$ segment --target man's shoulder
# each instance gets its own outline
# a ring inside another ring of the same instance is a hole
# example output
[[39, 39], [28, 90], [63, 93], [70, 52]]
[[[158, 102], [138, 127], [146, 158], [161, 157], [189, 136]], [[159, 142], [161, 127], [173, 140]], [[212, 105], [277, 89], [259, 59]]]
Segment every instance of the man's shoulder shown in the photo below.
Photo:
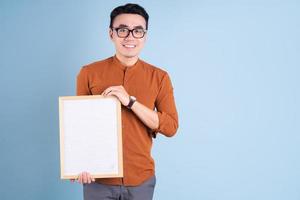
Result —
[[83, 68], [89, 71], [92, 71], [97, 70], [97, 71], [102, 68], [104, 68], [110, 64], [112, 62], [113, 58], [114, 57], [111, 57], [101, 60], [96, 61], [85, 65], [84, 64]]
[[167, 71], [160, 67], [158, 67], [147, 62], [143, 60], [139, 60], [142, 62], [144, 70], [146, 70], [151, 73], [153, 73], [158, 76], [162, 77], [168, 74]]

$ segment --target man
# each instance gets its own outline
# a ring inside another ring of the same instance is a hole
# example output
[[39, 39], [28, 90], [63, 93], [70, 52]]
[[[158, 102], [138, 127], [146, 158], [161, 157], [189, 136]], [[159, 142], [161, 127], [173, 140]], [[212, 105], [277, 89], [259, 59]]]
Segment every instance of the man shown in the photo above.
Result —
[[166, 72], [139, 59], [139, 54], [144, 46], [146, 40], [148, 25], [148, 14], [142, 7], [136, 4], [125, 4], [127, 5], [117, 7], [111, 12], [110, 19], [109, 35], [112, 42], [114, 43], [116, 51], [115, 56], [84, 66], [81, 70], [77, 78], [77, 95], [93, 95], [114, 96], [118, 98], [122, 105], [123, 158], [124, 172], [124, 178], [117, 178], [95, 179], [87, 172], [82, 172], [78, 177], [77, 182], [84, 184], [84, 196], [85, 200], [127, 199], [130, 200], [148, 200], [152, 199], [155, 185], [155, 176], [154, 161], [151, 156], [152, 139], [159, 132], [169, 137], [173, 136], [176, 132], [178, 127], [178, 118], [173, 93], [173, 88], [169, 76]]

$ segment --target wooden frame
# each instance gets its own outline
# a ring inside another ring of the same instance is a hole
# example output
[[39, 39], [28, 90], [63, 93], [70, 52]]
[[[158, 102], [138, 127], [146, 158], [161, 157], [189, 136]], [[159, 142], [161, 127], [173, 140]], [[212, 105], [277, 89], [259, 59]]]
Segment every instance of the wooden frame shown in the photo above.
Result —
[[122, 142], [121, 115], [121, 103], [114, 97], [104, 97], [100, 95], [90, 95], [88, 96], [77, 96], [59, 97], [59, 113], [60, 135], [60, 157], [61, 179], [76, 179], [80, 172], [87, 171], [95, 178], [123, 177], [123, 165]]

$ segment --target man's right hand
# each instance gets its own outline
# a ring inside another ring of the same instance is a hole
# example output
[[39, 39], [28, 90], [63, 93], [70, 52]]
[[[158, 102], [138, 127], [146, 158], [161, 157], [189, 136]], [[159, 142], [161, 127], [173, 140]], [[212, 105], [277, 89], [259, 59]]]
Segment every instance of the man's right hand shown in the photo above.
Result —
[[78, 183], [83, 184], [89, 184], [93, 182], [95, 182], [95, 178], [94, 178], [87, 172], [83, 172], [79, 174], [77, 179], [72, 179], [69, 181], [73, 182], [77, 181]]

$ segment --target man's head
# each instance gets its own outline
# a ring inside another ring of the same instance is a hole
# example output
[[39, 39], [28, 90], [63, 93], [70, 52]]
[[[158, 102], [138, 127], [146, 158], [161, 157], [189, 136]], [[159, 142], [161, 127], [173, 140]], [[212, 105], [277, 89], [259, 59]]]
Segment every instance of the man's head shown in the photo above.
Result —
[[110, 27], [109, 32], [111, 39], [115, 45], [116, 53], [119, 58], [126, 58], [124, 59], [133, 58], [137, 58], [139, 54], [143, 47], [146, 40], [146, 32], [148, 28], [148, 21], [149, 17], [145, 9], [140, 6], [136, 4], [125, 4], [127, 5], [117, 7], [111, 12], [110, 19]]
[[145, 9], [139, 5], [137, 4], [128, 4], [121, 6], [117, 7], [111, 12], [110, 17], [110, 26], [108, 27], [112, 28], [113, 26], [114, 19], [119, 15], [122, 14], [135, 14], [139, 15], [143, 17], [146, 23], [146, 31], [148, 28], [148, 22], [149, 16]]

